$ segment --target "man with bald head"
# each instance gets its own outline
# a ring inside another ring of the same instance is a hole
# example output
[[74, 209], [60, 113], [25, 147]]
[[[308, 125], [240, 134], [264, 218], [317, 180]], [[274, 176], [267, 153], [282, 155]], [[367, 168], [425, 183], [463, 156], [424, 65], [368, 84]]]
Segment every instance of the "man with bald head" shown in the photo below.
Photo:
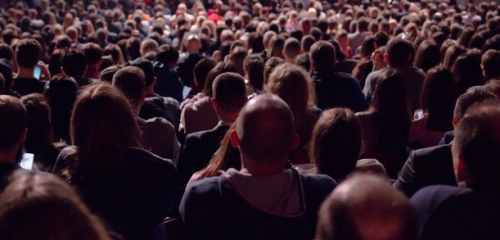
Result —
[[466, 113], [456, 126], [454, 131], [455, 139], [452, 145], [453, 166], [459, 187], [437, 185], [424, 188], [418, 192], [410, 200], [415, 205], [419, 217], [421, 229], [421, 239], [497, 239], [500, 234], [500, 206], [497, 202], [500, 198], [500, 130], [500, 101], [495, 101], [478, 104], [468, 109]]
[[302, 174], [289, 167], [287, 161], [288, 153], [298, 145], [298, 137], [294, 129], [293, 115], [287, 104], [276, 95], [264, 94], [256, 97], [248, 102], [241, 112], [237, 122], [236, 130], [232, 132], [231, 141], [234, 146], [240, 149], [242, 170], [230, 169], [218, 177], [209, 178], [193, 183], [185, 192], [180, 207], [180, 214], [186, 236], [190, 239], [312, 239], [314, 235], [318, 209], [323, 200], [334, 188], [336, 184], [331, 178], [323, 175]]
[[366, 239], [375, 240], [381, 239], [386, 240], [409, 240], [416, 239], [418, 226], [415, 210], [406, 197], [400, 192], [391, 186], [388, 181], [374, 175], [362, 174], [356, 174], [339, 185], [330, 195], [322, 205], [320, 210], [316, 238], [322, 240], [362, 240]]

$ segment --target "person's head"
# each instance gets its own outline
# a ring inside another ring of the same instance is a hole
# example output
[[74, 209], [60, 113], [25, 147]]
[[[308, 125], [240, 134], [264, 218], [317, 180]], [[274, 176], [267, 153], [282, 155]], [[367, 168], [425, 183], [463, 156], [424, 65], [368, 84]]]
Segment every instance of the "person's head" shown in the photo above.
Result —
[[9, 239], [17, 239], [21, 240], [36, 239], [46, 240], [53, 239], [68, 240], [72, 239], [79, 240], [89, 239], [104, 240], [109, 239], [105, 229], [97, 217], [93, 215], [81, 200], [71, 186], [51, 174], [46, 174], [33, 171], [27, 171], [19, 170], [13, 173], [9, 184], [0, 196], [0, 230], [2, 233], [2, 238]]
[[500, 52], [496, 50], [488, 50], [482, 55], [481, 64], [483, 71], [483, 76], [484, 76], [486, 80], [494, 79], [500, 77]]
[[443, 67], [439, 66], [430, 69], [427, 74], [424, 80], [424, 85], [422, 93], [422, 108], [427, 117], [426, 128], [430, 131], [447, 131], [452, 130], [453, 111], [455, 106], [456, 98], [456, 88], [453, 76], [451, 72]]
[[87, 65], [92, 66], [99, 67], [102, 57], [102, 50], [100, 46], [94, 43], [87, 43], [83, 45], [82, 50], [85, 55], [87, 58]]
[[141, 56], [143, 57], [150, 52], [154, 52], [155, 53], [157, 52], [159, 47], [158, 44], [155, 40], [151, 39], [146, 39], [141, 43], [140, 50]]
[[124, 58], [121, 50], [119, 46], [115, 44], [109, 44], [104, 48], [102, 52], [102, 56], [105, 56], [110, 55], [113, 61], [114, 65], [119, 65], [124, 63]]
[[20, 68], [24, 68], [31, 69], [35, 67], [40, 60], [41, 58], [41, 53], [42, 49], [39, 43], [34, 39], [22, 39], [17, 43], [17, 47], [15, 52], [17, 64]]
[[231, 73], [227, 72], [229, 73], [224, 73], [216, 77], [212, 85], [212, 104], [218, 116], [221, 121], [227, 121], [231, 122], [235, 121], [238, 116], [241, 109], [245, 104], [247, 99], [246, 94], [245, 82], [242, 76], [236, 73]]
[[195, 83], [199, 88], [203, 88], [209, 72], [215, 67], [217, 63], [212, 59], [206, 58], [204, 58], [201, 60], [194, 66], [193, 71], [194, 79]]
[[274, 173], [284, 170], [289, 152], [298, 146], [298, 137], [295, 133], [294, 120], [293, 115], [289, 107], [282, 99], [275, 95], [269, 94], [262, 94], [250, 100], [242, 110], [237, 121], [236, 131], [232, 131], [231, 141], [234, 146], [239, 148], [242, 161], [242, 167], [248, 169], [249, 173], [262, 174]]
[[375, 38], [371, 36], [366, 36], [368, 37], [365, 37], [361, 45], [360, 52], [360, 58], [367, 58], [371, 57], [373, 52], [376, 50], [375, 47]]
[[469, 89], [464, 93], [460, 95], [457, 99], [453, 115], [453, 125], [456, 125], [464, 116], [468, 108], [476, 104], [481, 103], [485, 101], [497, 99], [497, 96], [492, 92], [488, 90], [481, 86], [476, 86]]
[[72, 48], [64, 52], [64, 53], [61, 59], [61, 65], [63, 73], [64, 74], [73, 77], [80, 77], [84, 75], [85, 75], [87, 68], [87, 58], [84, 53], [76, 49]]
[[318, 221], [316, 233], [316, 239], [323, 240], [357, 240], [374, 239], [397, 240], [413, 240], [417, 239], [418, 229], [418, 224], [416, 211], [405, 196], [384, 179], [373, 175], [363, 174], [356, 174], [343, 182], [338, 186], [323, 203], [319, 211]]
[[451, 70], [455, 79], [457, 87], [457, 93], [460, 94], [464, 93], [469, 88], [473, 86], [479, 86], [484, 84], [483, 73], [481, 67], [481, 53], [476, 49], [473, 49], [462, 55], [457, 58], [452, 67]]
[[402, 67], [408, 66], [412, 63], [415, 54], [415, 50], [412, 43], [400, 38], [394, 38], [388, 42], [386, 46], [386, 53], [384, 56], [389, 66], [397, 68]]
[[309, 51], [312, 45], [316, 42], [315, 38], [311, 35], [307, 35], [303, 37], [301, 41], [301, 52], [304, 53], [309, 53]]
[[346, 108], [335, 108], [333, 109], [325, 110], [320, 117], [315, 125], [311, 139], [310, 148], [310, 158], [316, 166], [318, 173], [328, 175], [338, 182], [342, 181], [355, 167], [359, 156], [361, 145], [361, 132], [359, 123], [353, 112]]
[[113, 178], [121, 174], [128, 161], [126, 151], [128, 147], [141, 147], [140, 139], [140, 132], [135, 119], [130, 105], [125, 96], [115, 87], [105, 83], [101, 84], [95, 84], [87, 86], [80, 91], [74, 106], [71, 118], [71, 127], [70, 129], [72, 141], [76, 149], [76, 156], [74, 164], [69, 164], [67, 168], [61, 172], [62, 176], [69, 182], [79, 181], [80, 176], [93, 176], [98, 175], [104, 178]]
[[269, 49], [267, 53], [268, 57], [268, 58], [275, 57], [283, 58], [284, 60], [283, 51], [285, 40], [285, 39], [279, 36], [274, 36], [270, 41]]
[[264, 84], [266, 84], [271, 74], [277, 66], [281, 65], [282, 64], [286, 62], [281, 58], [276, 57], [272, 57], [267, 60], [264, 66]]
[[137, 115], [144, 100], [145, 76], [143, 71], [138, 67], [133, 66], [129, 66], [121, 69], [116, 72], [113, 77], [112, 84], [114, 86], [122, 92], [128, 100], [135, 114]]
[[271, 39], [278, 34], [274, 33], [276, 32], [270, 31], [268, 31], [264, 34], [263, 39], [263, 45], [265, 49], [269, 49]]
[[42, 94], [35, 93], [24, 96], [20, 99], [26, 109], [27, 113], [28, 121], [28, 127], [27, 125], [28, 132], [25, 144], [25, 148], [27, 152], [37, 154], [43, 153], [49, 147], [50, 147], [53, 141], [51, 123], [50, 119], [51, 115], [50, 111], [50, 107], [46, 101], [45, 97]]
[[446, 50], [443, 61], [443, 66], [449, 70], [451, 70], [453, 65], [458, 57], [463, 54], [466, 53], [466, 48], [459, 45], [453, 44]]
[[0, 150], [3, 154], [1, 155], [9, 155], [7, 159], [2, 159], [3, 161], [14, 162], [20, 161], [23, 153], [23, 145], [26, 138], [27, 130], [27, 115], [26, 110], [22, 104], [21, 101], [16, 98], [6, 95], [0, 95]]
[[203, 87], [203, 94], [206, 96], [213, 97], [213, 82], [215, 81], [216, 77], [224, 73], [229, 72], [236, 72], [236, 69], [233, 63], [229, 62], [219, 62], [213, 69], [209, 71], [205, 81], [205, 83]]
[[155, 74], [152, 62], [146, 59], [142, 58], [138, 58], [133, 61], [132, 61], [130, 65], [133, 66], [137, 67], [141, 69], [145, 77], [145, 86], [146, 88], [151, 87], [155, 84], [156, 81]]
[[190, 54], [194, 54], [198, 53], [202, 46], [200, 38], [196, 35], [189, 35], [186, 39], [186, 43], [185, 41], [187, 52]]
[[333, 68], [333, 64], [334, 64], [336, 60], [335, 55], [335, 49], [332, 44], [326, 41], [318, 41], [312, 45], [309, 52], [312, 68], [317, 71], [330, 70]]
[[500, 171], [500, 162], [497, 160], [500, 159], [500, 126], [498, 123], [500, 120], [500, 105], [499, 100], [476, 105], [469, 108], [463, 118], [455, 125], [454, 140], [452, 147], [452, 153], [455, 172], [456, 177], [459, 184], [465, 183], [470, 187], [475, 187], [498, 186], [500, 183], [500, 179], [497, 172]]
[[261, 91], [263, 90], [264, 78], [264, 63], [262, 59], [258, 56], [247, 56], [243, 62], [245, 74], [246, 75], [251, 86], [256, 90]]
[[179, 58], [179, 52], [174, 47], [167, 45], [163, 45], [160, 49], [158, 53], [156, 55], [156, 61], [157, 61], [163, 64], [167, 67], [170, 68], [174, 68], [176, 65]]
[[248, 54], [244, 47], [236, 47], [231, 53], [229, 56], [229, 62], [233, 63], [236, 69], [236, 72], [243, 76], [245, 75], [244, 68], [244, 60], [247, 56]]
[[290, 63], [294, 63], [296, 57], [300, 52], [301, 46], [298, 40], [294, 38], [290, 38], [285, 41], [285, 42], [283, 50], [283, 54], [285, 58], [286, 61]]
[[129, 60], [135, 60], [135, 59], [140, 57], [141, 55], [140, 49], [141, 47], [141, 42], [140, 38], [134, 37], [130, 38], [129, 38], [126, 43], [126, 49], [127, 55]]
[[374, 112], [379, 112], [385, 114], [389, 113], [394, 116], [396, 115], [409, 117], [404, 78], [394, 70], [388, 69], [378, 78], [370, 107]]
[[422, 69], [425, 72], [435, 66], [439, 65], [440, 63], [440, 50], [438, 46], [433, 41], [425, 40], [419, 46], [417, 50], [414, 63], [415, 63], [415, 67]]

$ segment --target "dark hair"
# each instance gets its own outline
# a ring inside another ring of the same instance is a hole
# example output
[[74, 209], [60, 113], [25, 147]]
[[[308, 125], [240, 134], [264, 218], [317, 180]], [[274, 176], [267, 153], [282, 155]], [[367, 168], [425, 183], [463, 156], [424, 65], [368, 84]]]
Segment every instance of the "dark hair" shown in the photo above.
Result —
[[296, 64], [301, 67], [305, 70], [307, 71], [305, 72], [310, 72], [311, 69], [310, 68], [311, 64], [309, 55], [308, 53], [305, 53], [298, 55], [296, 60]]
[[227, 72], [221, 74], [216, 77], [212, 85], [212, 91], [213, 95], [212, 98], [217, 102], [217, 106], [222, 110], [229, 113], [238, 113], [246, 102], [246, 93], [245, 82], [242, 76], [236, 73]]
[[314, 128], [310, 144], [310, 159], [316, 166], [318, 173], [327, 175], [338, 181], [344, 179], [355, 167], [359, 156], [361, 145], [361, 131], [359, 123], [353, 112], [345, 108], [336, 108], [323, 111]]
[[0, 150], [6, 150], [14, 147], [16, 143], [20, 140], [21, 135], [27, 127], [27, 115], [26, 110], [18, 99], [11, 96], [5, 95], [0, 95]]
[[46, 90], [45, 89], [44, 95], [51, 109], [51, 119], [53, 131], [53, 137], [54, 141], [58, 141], [62, 140], [68, 143], [72, 142], [71, 141], [69, 133], [70, 118], [73, 105], [75, 101], [78, 88], [77, 83], [71, 78], [66, 77], [62, 75], [55, 75], [48, 83]]
[[82, 50], [87, 58], [87, 64], [89, 65], [93, 65], [97, 63], [101, 60], [102, 56], [102, 50], [100, 46], [94, 43], [87, 43], [83, 45]]
[[121, 64], [123, 64], [124, 60], [122, 53], [122, 52], [119, 46], [114, 44], [109, 44], [104, 48], [102, 52], [102, 56], [107, 56], [108, 54], [112, 58], [114, 65]]
[[4, 43], [0, 43], [0, 59], [3, 58], [9, 60], [9, 61], [12, 60], [13, 56], [13, 52], [9, 45], [8, 45]]
[[41, 53], [42, 49], [39, 43], [34, 39], [23, 39], [18, 42], [16, 50], [16, 58], [17, 62], [20, 67], [30, 68], [34, 68], [40, 60], [41, 58]]
[[474, 105], [474, 104], [484, 102], [484, 101], [498, 99], [498, 97], [492, 92], [488, 90], [482, 86], [476, 86], [470, 88], [464, 93], [458, 97], [456, 103], [453, 115], [456, 122], [459, 122], [464, 116], [468, 108]]
[[141, 56], [140, 49], [141, 45], [141, 41], [140, 39], [136, 37], [131, 37], [133, 38], [129, 38], [126, 43], [126, 49], [127, 55], [129, 60], [135, 60], [135, 59], [140, 57]]
[[87, 58], [84, 53], [74, 48], [72, 48], [66, 51], [65, 51], [62, 57], [61, 62], [62, 67], [64, 71], [68, 76], [75, 77], [80, 77], [84, 75], [86, 69], [87, 63]]
[[483, 75], [481, 67], [481, 53], [477, 50], [472, 49], [465, 54], [459, 56], [453, 65], [451, 70], [455, 79], [456, 84], [457, 88], [457, 94], [460, 95], [468, 90], [467, 89], [473, 86], [484, 85]]
[[208, 75], [211, 70], [215, 67], [217, 63], [212, 59], [208, 58], [204, 58], [198, 62], [194, 67], [193, 72], [193, 74], [198, 86], [198, 88], [203, 88], [205, 84]]
[[462, 46], [454, 44], [455, 45], [451, 45], [446, 51], [443, 61], [443, 66], [449, 70], [451, 70], [453, 65], [458, 57], [463, 54], [466, 53], [466, 48]]
[[313, 64], [316, 71], [327, 70], [329, 70], [333, 68], [333, 64], [335, 63], [335, 49], [332, 44], [326, 41], [318, 41], [312, 45], [309, 54], [310, 52], [310, 59]]
[[484, 72], [486, 79], [491, 79], [495, 78], [500, 77], [500, 52], [496, 50], [487, 50], [482, 56], [482, 64]]
[[284, 51], [286, 56], [293, 58], [297, 56], [300, 52], [301, 46], [298, 40], [294, 38], [288, 38], [285, 42], [284, 47]]
[[160, 62], [166, 66], [170, 68], [170, 67], [175, 66], [179, 58], [179, 52], [174, 47], [167, 45], [163, 45], [160, 49], [160, 50], [156, 55], [156, 61]]
[[375, 38], [371, 36], [366, 36], [368, 37], [365, 37], [361, 45], [360, 54], [360, 58], [372, 57], [371, 56], [372, 54], [375, 50], [375, 45], [374, 47], [375, 39]]
[[262, 92], [264, 80], [264, 62], [261, 57], [257, 56], [253, 56], [251, 55], [246, 57], [243, 64], [244, 66], [245, 71], [247, 74], [250, 85], [255, 89]]
[[142, 58], [138, 58], [133, 61], [132, 61], [130, 65], [133, 66], [135, 66], [141, 69], [145, 77], [145, 86], [147, 87], [152, 85], [155, 79], [155, 75], [154, 68], [152, 62], [146, 59]]
[[424, 85], [422, 93], [422, 108], [424, 112], [428, 114], [427, 116], [426, 129], [429, 131], [443, 131], [441, 132], [449, 131], [453, 129], [452, 123], [454, 106], [456, 101], [456, 88], [452, 73], [448, 70], [440, 66], [432, 68], [428, 71], [424, 81]]
[[112, 85], [118, 88], [127, 98], [133, 107], [137, 106], [140, 102], [144, 94], [145, 82], [145, 76], [143, 72], [140, 68], [133, 66], [129, 66], [121, 69], [116, 72], [113, 77]]
[[312, 35], [315, 39], [317, 41], [322, 40], [323, 34], [319, 28], [315, 27], [312, 27], [310, 31], [310, 35]]
[[311, 35], [306, 35], [302, 38], [301, 43], [301, 49], [303, 53], [309, 53], [311, 46], [316, 42], [315, 38]]
[[264, 79], [265, 81], [269, 80], [269, 77], [276, 67], [286, 62], [281, 58], [275, 57], [270, 57], [266, 62], [264, 66]]
[[411, 63], [413, 59], [412, 56], [414, 56], [415, 52], [413, 45], [409, 42], [400, 38], [395, 38], [390, 40], [386, 46], [386, 53], [388, 56], [388, 64], [392, 67], [399, 67], [406, 66]]
[[416, 53], [415, 60], [415, 65], [416, 67], [421, 69], [425, 72], [430, 69], [440, 64], [440, 50], [438, 46], [433, 42], [428, 40], [424, 40], [419, 46]]
[[203, 92], [205, 96], [213, 97], [212, 87], [213, 83], [217, 76], [218, 76], [223, 73], [230, 72], [236, 72], [236, 69], [233, 63], [227, 62], [229, 63], [223, 62], [219, 62], [208, 74], [204, 85]]

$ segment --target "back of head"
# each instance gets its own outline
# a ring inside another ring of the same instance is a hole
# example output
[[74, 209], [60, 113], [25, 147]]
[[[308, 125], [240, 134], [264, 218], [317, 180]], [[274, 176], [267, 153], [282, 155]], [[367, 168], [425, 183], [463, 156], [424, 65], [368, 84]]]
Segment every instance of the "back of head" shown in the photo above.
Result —
[[400, 38], [394, 38], [388, 42], [386, 46], [386, 53], [388, 58], [388, 62], [389, 66], [394, 67], [402, 67], [409, 66], [413, 62], [413, 58], [415, 54], [415, 49], [412, 43]]
[[196, 81], [197, 85], [201, 88], [203, 88], [205, 84], [208, 74], [216, 65], [217, 63], [212, 59], [208, 58], [204, 58], [201, 60], [195, 65], [193, 70], [194, 78]]
[[388, 69], [378, 78], [373, 98], [371, 103], [371, 107], [374, 111], [378, 112], [389, 113], [391, 112], [399, 114], [404, 114], [408, 115], [408, 108], [407, 104], [405, 87], [404, 78], [394, 70]]
[[118, 70], [119, 71], [123, 67], [119, 65], [114, 65], [116, 66], [111, 66], [107, 67], [100, 72], [100, 74], [99, 79], [104, 82], [110, 83], [111, 85], [114, 76]]
[[319, 173], [328, 175], [337, 181], [340, 181], [348, 175], [355, 167], [359, 156], [361, 144], [361, 132], [359, 123], [353, 112], [349, 109], [337, 108], [324, 111], [314, 127], [313, 134], [311, 140], [310, 153], [310, 157], [314, 162]]
[[139, 57], [141, 56], [140, 50], [141, 46], [141, 40], [138, 38], [136, 37], [132, 37], [134, 38], [129, 38], [126, 43], [126, 50], [128, 57], [129, 60], [134, 60]]
[[206, 78], [203, 90], [204, 95], [207, 96], [211, 97], [213, 96], [212, 87], [214, 81], [215, 81], [216, 77], [223, 73], [230, 72], [236, 72], [236, 69], [233, 63], [229, 62], [220, 62], [211, 70], [210, 70]]
[[281, 163], [285, 166], [285, 162], [291, 148], [291, 143], [295, 134], [293, 115], [287, 104], [276, 95], [266, 94], [262, 94], [249, 101], [242, 110], [238, 119], [237, 128], [237, 132], [240, 143], [239, 147], [243, 161], [246, 159], [255, 163], [263, 165]]
[[170, 68], [171, 67], [175, 66], [175, 65], [177, 62], [179, 57], [179, 53], [174, 47], [166, 45], [165, 45], [161, 47], [160, 50], [156, 55], [156, 60], [161, 63], [165, 65]]
[[257, 56], [247, 56], [244, 61], [243, 63], [245, 71], [251, 86], [255, 89], [261, 91], [262, 91], [263, 87], [264, 79], [264, 63], [261, 57]]
[[100, 46], [94, 43], [87, 43], [83, 45], [82, 50], [87, 58], [87, 64], [90, 65], [94, 65], [101, 61], [102, 57], [102, 50]]
[[374, 175], [356, 174], [339, 185], [335, 189], [323, 203], [320, 209], [316, 234], [316, 238], [322, 240], [362, 240], [373, 239], [396, 240], [412, 240], [417, 239], [418, 222], [415, 210], [408, 200], [403, 194], [393, 187], [385, 180]]
[[298, 40], [294, 38], [290, 38], [286, 40], [284, 46], [284, 55], [289, 58], [294, 58], [300, 53], [301, 47], [301, 46]]
[[155, 74], [152, 62], [146, 59], [142, 58], [138, 58], [133, 61], [132, 61], [130, 65], [133, 66], [137, 67], [141, 69], [144, 75], [145, 85], [147, 87], [152, 85], [155, 79]]
[[326, 41], [318, 41], [312, 45], [309, 52], [310, 56], [311, 63], [313, 64], [315, 71], [329, 70], [332, 68], [336, 60], [335, 55], [335, 49], [332, 44]]
[[27, 137], [25, 145], [27, 152], [36, 154], [41, 153], [49, 146], [52, 144], [52, 131], [50, 119], [51, 114], [50, 112], [50, 108], [45, 99], [43, 95], [39, 94], [30, 94], [22, 97], [21, 100], [26, 109], [28, 118], [28, 130]]
[[133, 66], [129, 66], [121, 69], [116, 72], [113, 77], [112, 85], [116, 87], [126, 96], [130, 103], [132, 107], [136, 107], [141, 101], [144, 94], [145, 81], [145, 77], [143, 72], [140, 68]]
[[268, 81], [271, 74], [274, 70], [276, 67], [285, 62], [283, 59], [276, 57], [270, 57], [266, 62], [264, 66], [264, 80], [267, 81]]
[[454, 111], [454, 116], [455, 122], [459, 122], [463, 117], [466, 113], [467, 109], [475, 104], [483, 102], [488, 100], [492, 100], [497, 99], [497, 96], [493, 93], [481, 86], [477, 86], [469, 89], [469, 90], [458, 97], [456, 103]]
[[62, 67], [64, 71], [68, 76], [75, 77], [80, 77], [84, 75], [86, 70], [87, 62], [87, 58], [84, 53], [74, 48], [70, 48], [72, 49], [67, 50], [62, 57], [61, 62]]
[[47, 240], [51, 239], [70, 240], [80, 240], [89, 239], [104, 240], [109, 239], [103, 226], [95, 216], [91, 214], [87, 208], [82, 202], [74, 190], [67, 184], [53, 175], [19, 170], [14, 173], [11, 182], [0, 196], [0, 232], [2, 232], [2, 239], [14, 239], [23, 240], [34, 239]]
[[9, 150], [14, 147], [19, 141], [21, 136], [27, 127], [27, 115], [26, 110], [19, 99], [10, 96], [4, 95], [0, 95], [0, 150]]
[[[500, 170], [500, 136], [500, 102], [497, 100], [481, 104], [477, 104], [467, 110], [465, 115], [458, 123], [455, 128], [454, 135], [455, 138], [452, 149], [457, 178], [459, 182], [464, 180], [469, 187], [480, 186], [498, 186], [500, 183], [500, 177], [497, 175]], [[467, 179], [460, 173], [464, 170], [460, 168], [459, 161], [463, 162], [465, 170], [467, 174]]]
[[500, 68], [497, 66], [500, 66], [500, 51], [494, 50], [488, 50], [482, 55], [482, 59], [481, 63], [483, 68], [483, 73], [487, 80], [488, 79], [496, 78], [500, 77]]
[[147, 53], [152, 52], [157, 52], [159, 47], [158, 44], [155, 40], [151, 39], [145, 39], [141, 44], [140, 50], [141, 54], [141, 56], [145, 56]]
[[416, 67], [421, 69], [425, 72], [431, 68], [440, 64], [440, 50], [437, 44], [436, 44], [432, 41], [424, 40], [419, 46], [416, 53], [415, 60], [415, 65]]
[[227, 113], [238, 113], [245, 104], [246, 102], [246, 91], [245, 84], [244, 80], [242, 76], [236, 73], [224, 73], [218, 76], [217, 76], [213, 83], [212, 88], [213, 95], [212, 97], [217, 103], [219, 109]]
[[17, 43], [16, 54], [16, 58], [17, 62], [20, 67], [30, 68], [34, 68], [36, 64], [37, 64], [41, 57], [41, 51], [42, 49], [39, 43], [34, 39], [22, 39]]

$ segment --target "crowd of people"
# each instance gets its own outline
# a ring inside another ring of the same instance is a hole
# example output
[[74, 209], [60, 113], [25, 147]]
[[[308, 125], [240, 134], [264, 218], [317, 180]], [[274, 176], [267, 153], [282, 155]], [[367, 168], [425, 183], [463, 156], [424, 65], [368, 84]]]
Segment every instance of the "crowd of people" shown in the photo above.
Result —
[[28, 1], [1, 1], [0, 6], [0, 240], [54, 239], [151, 240], [178, 239], [390, 239], [394, 240], [431, 239], [496, 239], [500, 234], [500, 29], [500, 6], [495, 2], [376, 0], [206, 0], [176, 1], [154, 0], [32, 0]]

